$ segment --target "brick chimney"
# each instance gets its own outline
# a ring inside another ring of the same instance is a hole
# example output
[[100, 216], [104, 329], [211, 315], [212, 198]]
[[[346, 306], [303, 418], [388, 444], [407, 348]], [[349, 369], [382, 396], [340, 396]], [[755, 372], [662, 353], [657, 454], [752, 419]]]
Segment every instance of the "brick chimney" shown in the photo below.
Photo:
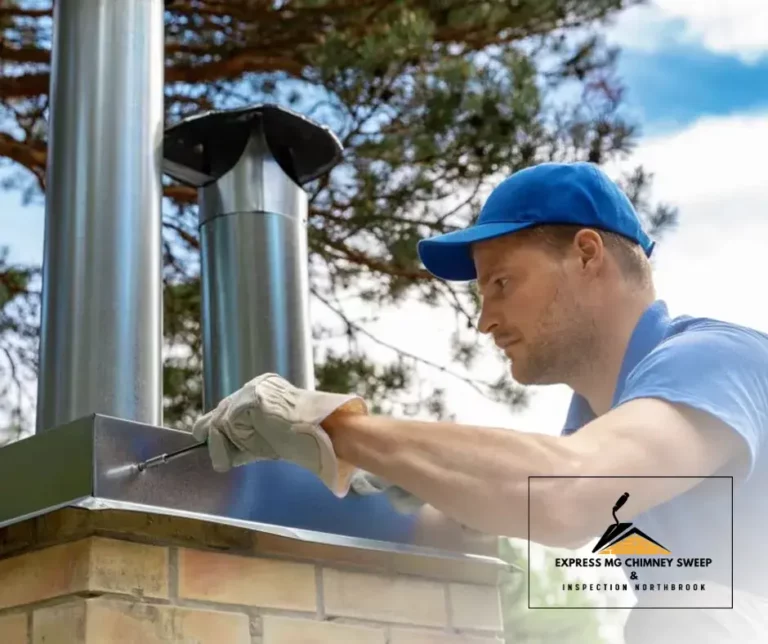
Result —
[[205, 521], [137, 512], [72, 508], [59, 510], [0, 529], [0, 641], [4, 644], [293, 644], [488, 644], [502, 642], [502, 623], [495, 565], [452, 561], [423, 556], [315, 544]]

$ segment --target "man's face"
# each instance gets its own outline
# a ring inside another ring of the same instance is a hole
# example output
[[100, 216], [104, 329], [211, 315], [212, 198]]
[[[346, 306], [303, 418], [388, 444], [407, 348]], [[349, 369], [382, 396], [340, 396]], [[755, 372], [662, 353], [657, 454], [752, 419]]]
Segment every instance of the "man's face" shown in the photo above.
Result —
[[499, 347], [511, 361], [513, 378], [523, 385], [564, 383], [581, 370], [592, 353], [597, 339], [596, 326], [589, 314], [583, 276], [579, 274], [577, 257], [557, 258], [524, 236], [510, 235], [476, 244], [473, 253], [482, 305], [478, 327], [481, 332], [491, 334]]

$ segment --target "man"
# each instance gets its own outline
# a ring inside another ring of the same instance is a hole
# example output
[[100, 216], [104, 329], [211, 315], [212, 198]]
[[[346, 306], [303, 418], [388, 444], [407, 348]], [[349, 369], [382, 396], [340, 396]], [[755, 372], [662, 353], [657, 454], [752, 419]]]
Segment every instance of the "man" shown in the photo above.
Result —
[[[603, 534], [616, 500], [629, 491], [620, 520], [642, 522], [642, 531], [675, 556], [706, 558], [714, 551], [715, 565], [680, 569], [681, 580], [699, 581], [731, 592], [730, 552], [734, 551], [733, 581], [739, 592], [733, 611], [633, 611], [625, 630], [628, 644], [649, 641], [768, 642], [768, 631], [754, 621], [749, 602], [760, 604], [766, 570], [762, 529], [768, 510], [768, 451], [768, 337], [751, 329], [707, 318], [670, 317], [664, 302], [656, 298], [649, 259], [654, 247], [626, 196], [595, 165], [546, 163], [515, 173], [494, 189], [474, 226], [420, 242], [418, 251], [426, 268], [439, 279], [476, 282], [483, 303], [477, 328], [491, 337], [510, 360], [513, 379], [524, 385], [566, 384], [575, 391], [561, 436], [438, 422], [425, 422], [370, 415], [360, 397], [297, 389], [273, 373], [256, 378], [199, 420], [193, 431], [200, 440], [207, 440], [214, 468], [222, 470], [257, 459], [282, 458], [313, 470], [338, 496], [345, 496], [355, 473], [406, 491], [451, 519], [485, 534], [527, 538], [552, 546], [578, 547]], [[734, 544], [729, 543], [730, 487], [715, 486], [714, 475], [733, 476]], [[642, 569], [641, 579], [653, 582], [653, 571]]]

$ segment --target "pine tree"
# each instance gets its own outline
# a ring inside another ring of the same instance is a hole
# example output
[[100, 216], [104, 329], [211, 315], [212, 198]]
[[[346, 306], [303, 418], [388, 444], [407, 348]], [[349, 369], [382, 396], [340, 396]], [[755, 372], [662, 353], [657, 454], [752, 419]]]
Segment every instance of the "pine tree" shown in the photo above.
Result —
[[[615, 73], [616, 53], [599, 37], [603, 23], [633, 0], [519, 0], [515, 2], [463, 0], [177, 0], [166, 3], [166, 107], [168, 124], [204, 110], [267, 102], [283, 104], [333, 128], [345, 147], [344, 159], [331, 173], [306, 187], [310, 200], [309, 237], [312, 302], [334, 313], [337, 324], [315, 324], [315, 338], [346, 337], [345, 350], [320, 351], [315, 355], [317, 387], [335, 391], [357, 391], [371, 401], [375, 411], [445, 417], [451, 413], [442, 390], [426, 385], [415, 405], [397, 405], [398, 395], [415, 389], [418, 359], [390, 346], [390, 361], [372, 360], [365, 347], [379, 340], [365, 328], [367, 317], [411, 299], [451, 312], [456, 327], [451, 355], [456, 364], [470, 369], [479, 356], [474, 328], [478, 301], [472, 285], [454, 285], [432, 279], [419, 264], [415, 245], [420, 238], [462, 227], [474, 218], [492, 184], [515, 170], [548, 160], [585, 160], [604, 164], [631, 150], [638, 130], [622, 113], [623, 88]], [[51, 0], [8, 0], [1, 6], [0, 153], [5, 190], [20, 190], [26, 200], [40, 200], [45, 188], [46, 124], [51, 18]], [[167, 181], [163, 227], [165, 255], [165, 340], [180, 350], [164, 364], [165, 424], [186, 427], [198, 414], [201, 403], [200, 291], [194, 259], [198, 249], [195, 191]], [[19, 393], [34, 382], [40, 267], [10, 266], [0, 258], [0, 276], [6, 293], [0, 301], [0, 384], [0, 398], [9, 410], [19, 409]], [[646, 202], [650, 176], [640, 167], [625, 184], [655, 233], [675, 220], [674, 210]], [[506, 366], [499, 362], [498, 377], [487, 383], [468, 375], [456, 375], [492, 399], [516, 408], [525, 403], [525, 391], [510, 379]], [[17, 411], [14, 423], [25, 422]]]

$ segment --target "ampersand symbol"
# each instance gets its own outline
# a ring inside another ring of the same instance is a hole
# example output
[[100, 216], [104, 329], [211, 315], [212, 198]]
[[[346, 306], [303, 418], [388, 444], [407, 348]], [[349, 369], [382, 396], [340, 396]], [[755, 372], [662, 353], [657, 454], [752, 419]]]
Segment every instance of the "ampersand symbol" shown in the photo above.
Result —
[[631, 572], [630, 577], [631, 580], [636, 580], [637, 578], [637, 573], [635, 572]]

